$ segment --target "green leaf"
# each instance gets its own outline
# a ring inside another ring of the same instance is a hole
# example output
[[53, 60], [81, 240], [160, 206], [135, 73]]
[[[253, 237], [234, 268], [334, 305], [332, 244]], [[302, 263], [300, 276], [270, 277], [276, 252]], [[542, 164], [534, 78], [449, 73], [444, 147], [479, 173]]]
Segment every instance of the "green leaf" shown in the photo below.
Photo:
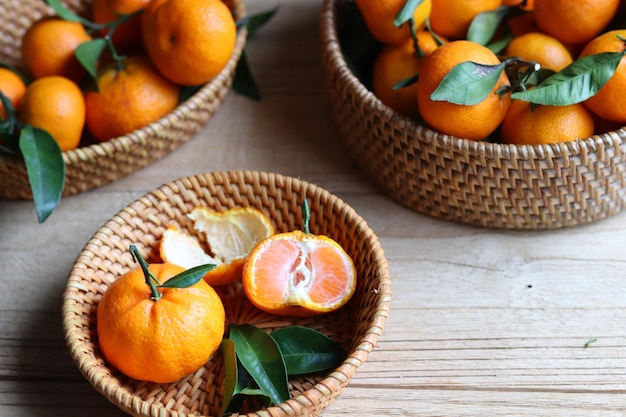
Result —
[[497, 8], [498, 9], [482, 12], [474, 17], [469, 27], [467, 34], [467, 40], [483, 45], [487, 45], [493, 38], [505, 19], [510, 15], [518, 10], [516, 6], [501, 6]]
[[214, 264], [205, 264], [192, 268], [188, 269], [172, 277], [162, 284], [158, 285], [158, 287], [163, 288], [186, 288], [196, 284], [198, 282], [203, 278], [205, 274], [217, 266]]
[[108, 42], [102, 38], [97, 38], [83, 43], [82, 43], [76, 48], [74, 53], [76, 57], [81, 64], [94, 79], [96, 80], [98, 63], [100, 57]]
[[247, 58], [245, 50], [243, 50], [236, 67], [232, 87], [235, 92], [257, 101], [261, 99], [261, 95], [250, 68]]
[[27, 125], [21, 129], [19, 140], [19, 146], [24, 159], [35, 205], [39, 223], [43, 223], [50, 215], [59, 203], [65, 183], [65, 165], [60, 147], [51, 135], [44, 130]]
[[[239, 376], [237, 359], [235, 351], [235, 344], [232, 340], [224, 338], [221, 343], [220, 348], [224, 362], [225, 371], [224, 386], [224, 390], [221, 415], [227, 414], [227, 411], [235, 395], [240, 392], [243, 387], [238, 387]], [[239, 409], [242, 404], [238, 404], [235, 408]]]
[[486, 47], [492, 51], [496, 55], [500, 54], [507, 46], [514, 37], [514, 35], [511, 29], [507, 27], [503, 33], [494, 41], [487, 44]]
[[250, 36], [257, 30], [268, 22], [275, 15], [278, 10], [278, 7], [274, 8], [274, 9], [254, 14], [249, 15], [237, 21], [237, 27], [241, 27], [245, 26], [248, 31], [248, 36]]
[[404, 5], [395, 17], [394, 20], [394, 26], [399, 27], [405, 23], [412, 19], [416, 9], [419, 5], [423, 3], [424, 0], [407, 0]]
[[606, 52], [580, 58], [565, 68], [544, 80], [534, 89], [512, 93], [512, 98], [531, 102], [537, 104], [564, 106], [582, 102], [596, 94], [613, 75], [625, 53], [619, 52]]
[[270, 335], [277, 343], [284, 359], [288, 375], [300, 375], [324, 370], [332, 368], [339, 364], [346, 358], [347, 352], [338, 344], [327, 336], [315, 330], [302, 326], [290, 326], [273, 331]]
[[50, 6], [58, 16], [65, 20], [83, 23], [84, 19], [79, 16], [69, 9], [58, 0], [45, 0], [46, 4]]
[[457, 104], [464, 105], [474, 105], [483, 101], [491, 92], [496, 85], [501, 74], [505, 68], [505, 63], [501, 63], [497, 65], [485, 65], [469, 61], [455, 65], [451, 70], [443, 79], [440, 84], [431, 95], [432, 101], [446, 101]]
[[395, 91], [396, 90], [407, 87], [418, 82], [419, 76], [419, 74], [416, 74], [412, 76], [402, 80], [393, 85], [392, 89]]
[[236, 353], [243, 366], [256, 382], [261, 390], [276, 404], [283, 402], [290, 398], [286, 368], [280, 350], [272, 337], [261, 329], [249, 324], [231, 325], [230, 330], [230, 339], [234, 341]]

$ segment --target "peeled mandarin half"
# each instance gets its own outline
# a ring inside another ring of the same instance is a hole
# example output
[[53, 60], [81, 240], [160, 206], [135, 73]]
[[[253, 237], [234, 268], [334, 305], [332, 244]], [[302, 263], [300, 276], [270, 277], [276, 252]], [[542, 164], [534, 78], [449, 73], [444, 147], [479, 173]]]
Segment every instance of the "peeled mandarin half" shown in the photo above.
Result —
[[198, 236], [192, 236], [183, 232], [175, 226], [170, 226], [163, 235], [160, 245], [160, 254], [163, 261], [181, 265], [188, 269], [197, 266], [208, 263], [217, 265], [204, 276], [204, 280], [212, 286], [226, 285], [241, 279], [244, 260], [255, 245], [265, 238], [273, 234], [274, 229], [270, 220], [261, 212], [252, 208], [235, 208], [224, 211], [213, 211], [205, 207], [197, 207], [188, 214], [189, 218], [194, 221], [194, 229], [198, 232]]
[[264, 240], [252, 250], [244, 265], [242, 281], [244, 290], [250, 302], [258, 308], [271, 314], [299, 316], [312, 316], [337, 310], [348, 302], [356, 288], [356, 270], [352, 259], [337, 242], [327, 236], [310, 234], [299, 231], [275, 234]]

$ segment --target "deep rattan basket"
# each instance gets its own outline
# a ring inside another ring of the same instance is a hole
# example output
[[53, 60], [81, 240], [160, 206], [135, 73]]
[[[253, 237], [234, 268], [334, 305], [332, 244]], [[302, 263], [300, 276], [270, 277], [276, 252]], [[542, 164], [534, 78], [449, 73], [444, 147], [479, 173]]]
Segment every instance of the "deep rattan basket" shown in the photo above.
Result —
[[[118, 179], [147, 165], [169, 153], [190, 139], [213, 115], [217, 111], [230, 89], [236, 66], [246, 42], [246, 29], [241, 29], [238, 34], [234, 53], [221, 73], [173, 111], [159, 120], [129, 134], [112, 139], [106, 142], [88, 145], [62, 153], [66, 166], [66, 180], [63, 195], [66, 196], [86, 191]], [[43, 0], [1, 0], [0, 5], [0, 61], [13, 65], [21, 70], [20, 44], [21, 36], [32, 23], [44, 16], [52, 14], [52, 10], [46, 6]], [[18, 199], [31, 199], [32, 195], [24, 163], [20, 157], [0, 155], [0, 197]], [[78, 13], [87, 13], [92, 0], [69, 0], [63, 3]], [[235, 18], [239, 19], [245, 16], [245, 5], [243, 0], [234, 0], [228, 4], [234, 4], [233, 10]]]
[[466, 140], [440, 134], [394, 112], [378, 100], [357, 78], [346, 64], [340, 44], [342, 14], [345, 10], [346, 0], [324, 0], [321, 16], [322, 60], [326, 91], [331, 107], [334, 126], [358, 166], [394, 200], [418, 212], [437, 218], [486, 227], [510, 229], [549, 229], [588, 223], [621, 212], [626, 205], [626, 132], [624, 128], [581, 140], [554, 145], [520, 146]]
[[224, 287], [216, 287], [224, 302], [228, 321], [232, 323], [250, 323], [260, 327], [273, 328], [294, 324], [304, 325], [323, 332], [345, 347], [349, 352], [347, 357], [337, 368], [330, 371], [290, 379], [291, 400], [263, 411], [251, 412], [248, 416], [316, 416], [339, 395], [375, 346], [388, 313], [391, 294], [391, 284], [387, 261], [375, 234], [355, 211], [336, 196], [310, 183], [276, 174], [244, 171], [232, 171], [203, 174], [179, 179], [164, 185], [133, 202], [108, 221], [87, 243], [71, 270], [64, 295], [62, 313], [65, 338], [72, 358], [87, 380], [101, 393], [127, 413], [149, 417], [219, 416], [222, 396], [223, 369], [221, 355], [217, 354], [199, 371], [172, 384], [153, 384], [130, 379], [108, 366], [99, 351], [95, 326], [97, 303], [109, 284], [117, 277], [136, 266], [128, 251], [130, 244], [135, 244], [149, 261], [158, 261], [158, 243], [163, 232], [171, 223], [188, 228], [190, 220], [186, 216], [195, 206], [204, 206], [217, 210], [246, 206], [261, 210], [271, 219], [277, 232], [299, 229], [302, 225], [302, 201], [307, 198], [311, 212], [310, 228], [312, 233], [327, 235], [336, 240], [354, 260], [358, 274], [356, 292], [347, 305], [336, 312], [308, 319], [271, 316], [256, 309], [247, 301], [239, 283]]

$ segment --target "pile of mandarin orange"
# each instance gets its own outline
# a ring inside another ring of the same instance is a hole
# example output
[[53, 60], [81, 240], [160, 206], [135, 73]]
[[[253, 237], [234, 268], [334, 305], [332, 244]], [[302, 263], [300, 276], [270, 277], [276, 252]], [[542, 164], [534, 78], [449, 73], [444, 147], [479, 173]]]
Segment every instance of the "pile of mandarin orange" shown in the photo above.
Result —
[[[626, 108], [619, 103], [626, 94], [626, 55], [621, 61], [612, 77], [595, 95], [579, 103], [564, 105], [535, 105], [520, 99], [511, 99], [510, 94], [495, 94], [502, 87], [511, 83], [504, 71], [492, 92], [480, 103], [473, 105], [457, 104], [443, 100], [434, 100], [430, 97], [446, 75], [458, 64], [469, 61], [494, 66], [508, 58], [515, 57], [538, 64], [557, 73], [581, 57], [607, 52], [624, 53], [626, 46], [626, 28], [612, 27], [626, 11], [625, 3], [618, 0], [425, 0], [418, 5], [413, 15], [415, 39], [411, 36], [408, 22], [399, 27], [394, 25], [394, 19], [406, 4], [406, 0], [354, 0], [369, 33], [383, 45], [374, 62], [371, 84], [373, 93], [385, 104], [399, 114], [418, 120], [436, 131], [453, 136], [477, 141], [484, 140], [516, 144], [537, 144], [562, 142], [585, 138], [626, 126]], [[504, 23], [513, 37], [496, 53], [484, 45], [468, 40], [468, 30], [474, 18], [481, 13], [493, 11], [504, 6], [518, 8]], [[417, 82], [399, 89], [399, 83], [417, 75]]]
[[[21, 123], [45, 130], [58, 142], [62, 151], [76, 149], [87, 135], [101, 142], [127, 134], [163, 117], [178, 105], [181, 86], [199, 86], [212, 80], [225, 66], [234, 51], [236, 36], [236, 26], [230, 9], [220, 0], [94, 0], [86, 20], [102, 26], [86, 25], [82, 22], [65, 20], [55, 15], [45, 17], [30, 26], [21, 39], [22, 78], [10, 68], [0, 68], [0, 90], [10, 101]], [[114, 48], [106, 48], [98, 60], [96, 78], [97, 89], [84, 81], [90, 77], [75, 55], [76, 47], [97, 38], [111, 40]], [[119, 20], [123, 14], [132, 15], [130, 19], [112, 28], [109, 23]], [[6, 117], [5, 108], [0, 104], [1, 116]]]

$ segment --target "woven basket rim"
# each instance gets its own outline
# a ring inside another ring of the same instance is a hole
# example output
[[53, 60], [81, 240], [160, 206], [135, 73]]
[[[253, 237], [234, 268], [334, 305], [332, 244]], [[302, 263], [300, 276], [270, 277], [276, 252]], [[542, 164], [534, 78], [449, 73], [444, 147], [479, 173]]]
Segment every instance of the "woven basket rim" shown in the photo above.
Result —
[[595, 149], [600, 142], [609, 147], [617, 147], [621, 142], [626, 141], [626, 126], [616, 130], [600, 134], [595, 134], [590, 137], [562, 143], [533, 145], [527, 144], [517, 145], [483, 141], [475, 141], [444, 134], [433, 130], [426, 126], [397, 113], [379, 100], [354, 74], [344, 59], [337, 29], [337, 15], [336, 11], [342, 0], [324, 0], [322, 7], [321, 34], [323, 47], [329, 58], [325, 60], [345, 83], [347, 87], [360, 100], [364, 103], [364, 111], [370, 111], [385, 115], [391, 124], [401, 130], [413, 133], [408, 137], [422, 137], [426, 135], [441, 146], [446, 146], [460, 149], [464, 148], [477, 154], [496, 155], [513, 155], [518, 158], [534, 158], [538, 156], [569, 156], [584, 153], [586, 149]]
[[[87, 341], [80, 329], [80, 322], [74, 318], [72, 307], [78, 302], [72, 294], [80, 288], [84, 289], [79, 281], [78, 271], [82, 271], [84, 266], [79, 261], [84, 254], [93, 254], [101, 244], [101, 238], [110, 236], [110, 226], [128, 224], [121, 215], [137, 206], [145, 204], [151, 196], [162, 196], [165, 189], [180, 188], [179, 183], [192, 182], [202, 177], [210, 181], [218, 178], [237, 179], [249, 184], [249, 178], [262, 178], [268, 185], [290, 181], [293, 189], [302, 189], [307, 195], [311, 193], [335, 207], [340, 207], [345, 216], [355, 221], [353, 227], [360, 228], [366, 234], [368, 250], [376, 255], [376, 275], [381, 283], [374, 307], [373, 321], [368, 322], [368, 331], [358, 336], [358, 341], [343, 362], [312, 387], [285, 402], [262, 410], [263, 415], [282, 416], [294, 416], [293, 411], [304, 408], [319, 406], [325, 398], [330, 402], [343, 390], [367, 356], [374, 348], [383, 328], [388, 313], [391, 296], [391, 279], [388, 266], [381, 243], [362, 217], [351, 207], [338, 197], [326, 190], [310, 182], [276, 173], [260, 171], [230, 170], [228, 171], [216, 171], [182, 177], [165, 183], [131, 202], [120, 210], [100, 227], [84, 246], [71, 269], [62, 302], [63, 328], [66, 342], [72, 358], [85, 378], [101, 393], [111, 401], [127, 412], [141, 408], [143, 416], [148, 414], [147, 407], [151, 410], [149, 415], [192, 416], [170, 410], [164, 411], [161, 404], [148, 404], [122, 386], [112, 384], [105, 378], [96, 378], [97, 366], [107, 368], [106, 364], [96, 363], [80, 353], [78, 347], [88, 345]], [[337, 392], [328, 392], [332, 386], [338, 386]], [[257, 412], [246, 414], [252, 417], [258, 417]], [[319, 404], [312, 404], [313, 397]], [[314, 391], [317, 395], [308, 395]]]
[[141, 137], [149, 136], [151, 131], [166, 123], [171, 119], [176, 118], [182, 113], [192, 112], [196, 106], [208, 96], [218, 86], [224, 83], [226, 79], [234, 69], [242, 53], [246, 43], [247, 31], [245, 27], [238, 30], [234, 52], [226, 65], [218, 75], [202, 87], [184, 102], [180, 103], [169, 113], [155, 121], [138, 129], [121, 136], [112, 138], [104, 142], [96, 143], [63, 152], [63, 157], [66, 163], [70, 163], [74, 160], [79, 160], [83, 159], [83, 153], [89, 153], [94, 155], [111, 153], [118, 149], [123, 149], [135, 145], [141, 145]]

